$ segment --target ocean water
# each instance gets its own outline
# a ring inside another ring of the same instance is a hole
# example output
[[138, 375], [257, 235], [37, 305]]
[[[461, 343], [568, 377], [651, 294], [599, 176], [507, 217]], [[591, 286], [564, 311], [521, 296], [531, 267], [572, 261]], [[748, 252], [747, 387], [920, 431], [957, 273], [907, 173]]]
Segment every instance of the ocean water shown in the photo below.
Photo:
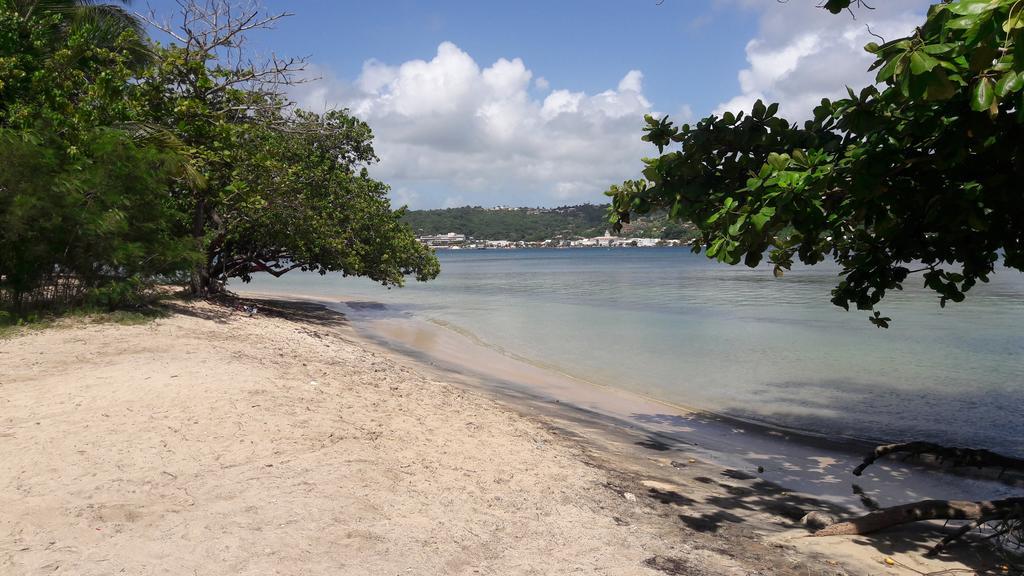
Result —
[[864, 311], [846, 312], [828, 302], [838, 269], [827, 264], [797, 269], [777, 279], [766, 266], [755, 269], [718, 264], [683, 248], [622, 249], [441, 251], [442, 273], [437, 280], [389, 290], [365, 280], [294, 272], [279, 279], [258, 275], [249, 286], [233, 284], [232, 289], [310, 295], [342, 301], [371, 301], [383, 306], [359, 306], [356, 314], [417, 318], [466, 336], [467, 345], [483, 345], [578, 378], [639, 393], [689, 407], [815, 432], [879, 441], [920, 440], [989, 448], [1024, 456], [1024, 274], [1003, 269], [988, 283], [975, 288], [965, 302], [940, 308], [936, 297], [913, 278], [903, 292], [893, 292], [879, 308], [894, 321], [888, 330], [874, 328]]

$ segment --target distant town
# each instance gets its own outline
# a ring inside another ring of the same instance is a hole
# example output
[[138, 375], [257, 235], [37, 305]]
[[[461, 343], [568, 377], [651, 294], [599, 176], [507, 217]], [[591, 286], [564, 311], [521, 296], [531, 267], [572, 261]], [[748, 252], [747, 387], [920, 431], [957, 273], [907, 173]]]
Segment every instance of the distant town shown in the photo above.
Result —
[[678, 246], [683, 244], [683, 240], [640, 237], [620, 237], [611, 235], [606, 231], [604, 235], [587, 238], [566, 239], [562, 238], [549, 239], [538, 241], [478, 240], [459, 233], [451, 232], [444, 234], [419, 236], [418, 240], [422, 243], [436, 249], [502, 249], [525, 248], [583, 248], [606, 247], [643, 247]]

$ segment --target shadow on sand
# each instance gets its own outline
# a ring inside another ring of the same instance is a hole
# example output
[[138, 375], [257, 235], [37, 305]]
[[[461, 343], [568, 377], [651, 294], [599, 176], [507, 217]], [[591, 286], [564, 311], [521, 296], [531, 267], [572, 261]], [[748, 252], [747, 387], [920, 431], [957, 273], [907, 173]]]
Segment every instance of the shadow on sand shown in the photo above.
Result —
[[[660, 515], [676, 520], [684, 541], [720, 542], [725, 552], [738, 557], [754, 557], [760, 541], [755, 534], [774, 533], [812, 536], [816, 529], [801, 522], [810, 511], [845, 519], [877, 509], [879, 492], [887, 493], [884, 505], [921, 499], [916, 490], [935, 488], [919, 480], [921, 466], [893, 461], [882, 462], [859, 479], [849, 472], [872, 445], [852, 439], [834, 440], [735, 420], [715, 414], [698, 412], [687, 416], [668, 414], [632, 414], [627, 419], [552, 400], [515, 384], [491, 380], [487, 383], [515, 406], [545, 415], [552, 431], [588, 447], [591, 454], [613, 451], [631, 458], [635, 466], [617, 466], [622, 457], [597, 458], [591, 463], [612, 473], [616, 481], [607, 486], [623, 495], [632, 491]], [[877, 558], [902, 554], [922, 556], [959, 526], [952, 523], [946, 526], [934, 522], [909, 524], [866, 536], [814, 539], [826, 556], [833, 543], [851, 543], [871, 549]], [[1022, 574], [1020, 557], [996, 550], [981, 531], [956, 543], [936, 558], [936, 562], [955, 570], [956, 562], [980, 574]], [[731, 468], [708, 464], [706, 450], [741, 456]], [[669, 574], [678, 573], [680, 559], [655, 558], [648, 565]], [[939, 484], [954, 491], [963, 479], [927, 469], [924, 473], [947, 478]], [[750, 550], [737, 550], [737, 539], [749, 542]]]
[[186, 306], [174, 301], [166, 301], [161, 305], [170, 312], [216, 322], [226, 322], [232, 318], [246, 317], [252, 315], [279, 318], [302, 325], [329, 328], [348, 326], [346, 315], [318, 303], [296, 300], [236, 297], [232, 296], [223, 296], [205, 300], [213, 306], [201, 308]]
[[[757, 460], [764, 466], [751, 470], [728, 468], [717, 474], [692, 476], [685, 474], [663, 476], [667, 481], [677, 483], [680, 489], [649, 488], [645, 495], [654, 501], [671, 509], [683, 530], [713, 535], [733, 533], [752, 523], [763, 530], [765, 521], [781, 530], [798, 530], [810, 537], [817, 529], [800, 522], [808, 512], [820, 512], [841, 520], [877, 509], [879, 505], [856, 481], [870, 483], [872, 478], [858, 479], [848, 472], [850, 467], [844, 466], [849, 477], [839, 479], [838, 485], [849, 487], [850, 498], [841, 504], [791, 490], [762, 477], [763, 467], [782, 469], [793, 466], [790, 459], [780, 454]], [[881, 558], [901, 555], [924, 556], [945, 537], [956, 532], [963, 522], [920, 522], [903, 525], [869, 535], [826, 537], [815, 543], [819, 549], [828, 550], [832, 542], [845, 541], [874, 550]], [[980, 529], [955, 543], [933, 559], [953, 569], [954, 564], [962, 564], [978, 574], [1024, 574], [1024, 560], [1017, 550], [1000, 549], [987, 539], [992, 533]], [[678, 469], [695, 468], [705, 470], [691, 459], [685, 460], [686, 455], [693, 454], [693, 444], [675, 441], [664, 434], [650, 431], [632, 443], [659, 459], [679, 457], [671, 461], [671, 466]], [[895, 474], [892, 480], [899, 480], [898, 468], [883, 462], [879, 466]], [[914, 501], [911, 486], [900, 497], [906, 502]], [[646, 415], [658, 421], [677, 417], [669, 415]], [[702, 489], [692, 488], [694, 483], [702, 485]], [[640, 421], [644, 415], [634, 415]]]

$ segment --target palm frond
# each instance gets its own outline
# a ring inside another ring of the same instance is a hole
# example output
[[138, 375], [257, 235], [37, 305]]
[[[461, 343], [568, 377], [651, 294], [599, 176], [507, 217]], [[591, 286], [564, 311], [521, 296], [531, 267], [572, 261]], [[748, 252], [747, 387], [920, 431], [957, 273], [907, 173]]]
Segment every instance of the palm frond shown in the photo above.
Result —
[[158, 125], [142, 122], [129, 122], [115, 126], [127, 133], [137, 143], [141, 145], [149, 145], [172, 153], [172, 166], [178, 177], [185, 182], [193, 190], [201, 190], [207, 187], [207, 179], [197, 168], [189, 149], [174, 133]]
[[126, 47], [133, 67], [139, 69], [153, 63], [156, 58], [156, 53], [151, 46], [143, 21], [125, 7], [131, 4], [130, 0], [122, 0], [120, 4], [90, 0], [6, 0], [13, 3], [18, 11], [24, 16], [42, 17], [48, 14], [58, 14], [62, 16], [60, 28], [56, 32], [55, 43], [74, 34], [83, 34], [89, 45], [104, 48], [114, 48], [125, 32], [130, 32], [131, 40]]

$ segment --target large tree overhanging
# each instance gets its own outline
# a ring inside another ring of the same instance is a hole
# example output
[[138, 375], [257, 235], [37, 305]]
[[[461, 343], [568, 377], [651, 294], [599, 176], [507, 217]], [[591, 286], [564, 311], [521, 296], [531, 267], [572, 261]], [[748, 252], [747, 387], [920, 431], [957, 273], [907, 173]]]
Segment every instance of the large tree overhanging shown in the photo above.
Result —
[[164, 22], [151, 15], [147, 21], [172, 39], [172, 45], [159, 50], [160, 60], [142, 79], [139, 86], [146, 122], [163, 128], [184, 144], [195, 169], [205, 177], [205, 185], [182, 187], [173, 192], [183, 210], [191, 215], [187, 227], [203, 257], [193, 272], [191, 287], [200, 296], [216, 292], [233, 276], [247, 281], [254, 272], [265, 271], [277, 276], [296, 269], [364, 276], [387, 285], [401, 285], [408, 274], [421, 281], [436, 277], [440, 269], [434, 253], [417, 243], [411, 230], [400, 222], [402, 212], [391, 209], [386, 186], [368, 177], [366, 167], [375, 161], [370, 127], [342, 110], [318, 115], [295, 109], [285, 97], [287, 87], [303, 80], [304, 59], [253, 59], [246, 47], [246, 34], [269, 27], [289, 13], [268, 14], [250, 6], [235, 5], [229, 0], [181, 0], [175, 23]]
[[339, 110], [322, 115], [298, 111], [277, 126], [251, 129], [234, 157], [231, 190], [238, 197], [217, 207], [208, 247], [209, 269], [215, 282], [236, 276], [247, 282], [252, 273], [262, 271], [278, 276], [295, 269], [366, 277], [386, 285], [400, 285], [405, 275], [412, 275], [419, 281], [435, 277], [439, 268], [434, 255], [417, 241], [408, 227], [401, 220], [404, 210], [392, 210], [387, 195], [388, 187], [368, 176], [364, 165], [376, 159], [371, 145], [372, 133], [365, 123]]
[[302, 70], [303, 59], [250, 58], [245, 34], [269, 26], [287, 14], [266, 14], [252, 5], [223, 0], [181, 0], [175, 25], [148, 18], [149, 24], [165, 31], [176, 43], [162, 48], [151, 44], [138, 20], [121, 5], [81, 0], [0, 0], [0, 145], [4, 162], [0, 191], [0, 306], [59, 306], [81, 303], [83, 295], [102, 291], [109, 304], [131, 300], [153, 281], [177, 280], [187, 273], [193, 292], [203, 295], [220, 290], [227, 279], [264, 271], [277, 275], [295, 268], [364, 276], [388, 285], [400, 285], [408, 274], [424, 281], [438, 274], [435, 254], [419, 244], [387, 198], [387, 186], [368, 177], [366, 166], [375, 161], [370, 127], [342, 111], [319, 115], [304, 113], [291, 106], [283, 93]]
[[[618, 227], [633, 215], [666, 209], [672, 219], [693, 222], [701, 232], [693, 247], [724, 263], [758, 266], [766, 252], [778, 276], [797, 260], [812, 266], [831, 256], [841, 267], [839, 283], [832, 292], [833, 304], [872, 311], [889, 290], [900, 289], [914, 272], [923, 272], [923, 284], [938, 294], [940, 304], [961, 301], [977, 281], [987, 281], [1000, 262], [1009, 269], [1024, 270], [1024, 57], [1016, 54], [1024, 38], [1024, 0], [962, 0], [932, 5], [925, 22], [907, 37], [865, 46], [874, 55], [877, 85], [848, 91], [848, 99], [822, 101], [811, 120], [798, 125], [777, 117], [778, 104], [755, 103], [751, 112], [707, 117], [692, 125], [675, 126], [668, 118], [648, 118], [643, 139], [658, 147], [659, 156], [645, 160], [644, 178], [611, 187], [610, 221]], [[970, 519], [968, 527], [996, 521], [998, 534], [1024, 534], [1024, 499], [1013, 498], [996, 502], [926, 501], [881, 511], [822, 530], [821, 535], [865, 533], [896, 524], [925, 519]], [[836, 14], [852, 8], [853, 0], [829, 0], [821, 6]], [[879, 448], [883, 452], [920, 451], [920, 443]], [[982, 452], [938, 447], [922, 451], [940, 455]], [[875, 311], [870, 321], [886, 328], [890, 319]], [[1006, 458], [995, 456], [996, 466], [1005, 466]]]
[[[831, 256], [843, 269], [831, 301], [840, 307], [872, 310], [889, 290], [900, 289], [914, 271], [923, 272], [923, 283], [939, 294], [941, 304], [960, 301], [978, 281], [987, 281], [1000, 259], [1007, 268], [1024, 269], [1024, 184], [1024, 112], [1021, 97], [1024, 84], [1024, 59], [1015, 57], [1024, 29], [1021, 3], [1014, 0], [963, 0], [931, 7], [926, 22], [910, 36], [865, 47], [878, 57], [874, 65], [880, 87], [870, 86], [837, 101], [823, 100], [811, 119], [799, 126], [776, 116], [777, 106], [757, 102], [750, 113], [727, 113], [677, 127], [667, 118], [647, 118], [644, 140], [656, 145], [661, 156], [645, 160], [644, 179], [611, 188], [613, 224], [628, 222], [630, 214], [666, 209], [672, 218], [694, 222], [702, 233], [693, 247], [722, 262], [757, 266], [766, 252], [779, 275], [797, 259], [811, 265]], [[835, 13], [851, 6], [849, 0], [832, 0], [826, 6]], [[876, 313], [871, 320], [884, 328], [888, 321]]]

